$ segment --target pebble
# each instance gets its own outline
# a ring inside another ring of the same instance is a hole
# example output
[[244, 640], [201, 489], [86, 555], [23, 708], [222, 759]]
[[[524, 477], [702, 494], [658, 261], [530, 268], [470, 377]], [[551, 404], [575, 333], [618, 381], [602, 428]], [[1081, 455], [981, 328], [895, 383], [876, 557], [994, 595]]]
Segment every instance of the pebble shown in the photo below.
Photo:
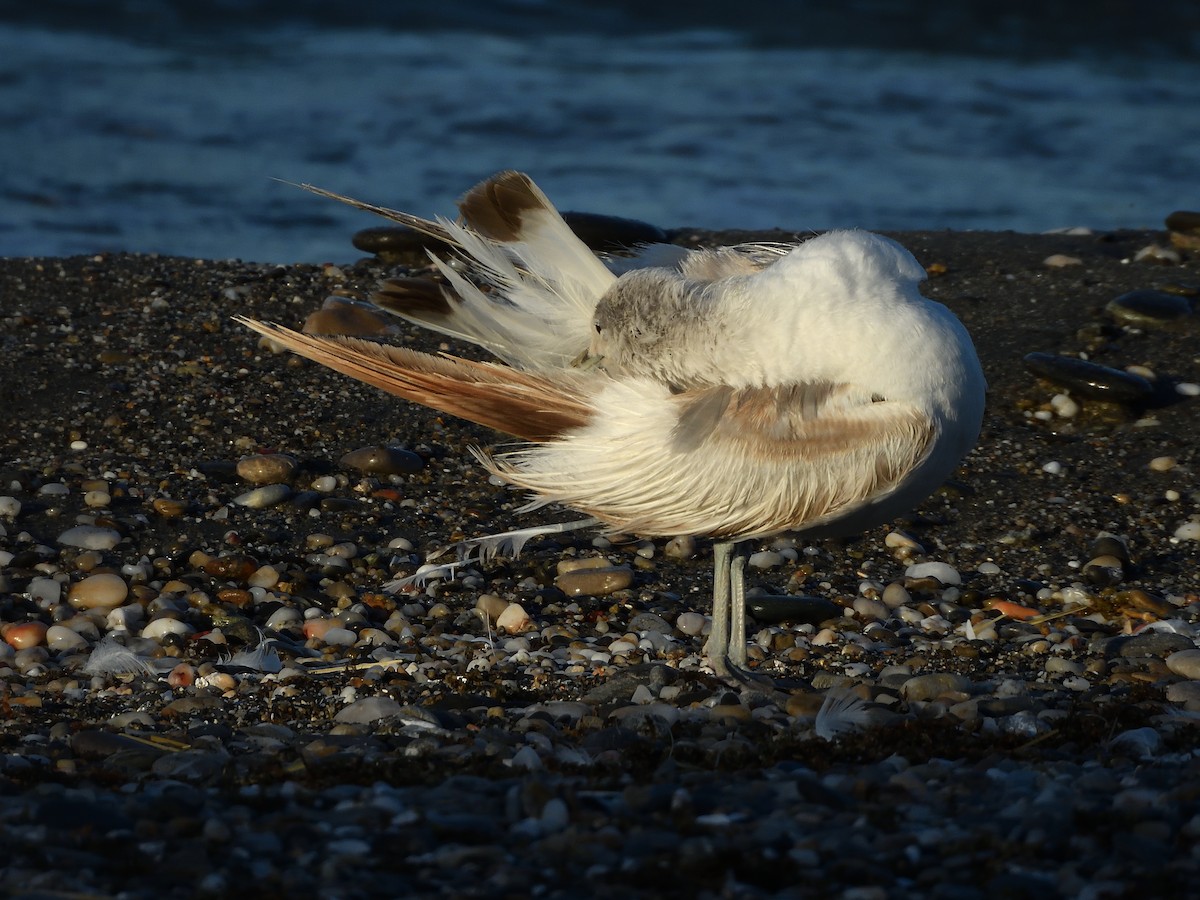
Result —
[[105, 610], [120, 606], [128, 595], [128, 584], [118, 575], [107, 572], [89, 576], [74, 584], [68, 590], [67, 598], [70, 605], [78, 609], [98, 609]]
[[959, 694], [970, 694], [972, 686], [970, 680], [964, 676], [952, 673], [938, 672], [911, 676], [901, 686], [901, 696], [910, 701], [930, 701], [946, 695]]
[[951, 586], [961, 585], [961, 576], [954, 567], [942, 562], [930, 561], [909, 566], [905, 571], [905, 577], [912, 579], [935, 578], [944, 585]]
[[410, 451], [398, 448], [379, 446], [370, 446], [357, 449], [343, 455], [338, 464], [344, 468], [353, 468], [367, 474], [382, 475], [403, 475], [420, 471], [424, 466], [423, 458]]
[[310, 313], [303, 324], [301, 330], [304, 334], [323, 335], [342, 335], [366, 337], [386, 335], [392, 331], [393, 323], [389, 321], [375, 308], [341, 298], [329, 297], [323, 307]]
[[258, 485], [266, 485], [290, 482], [297, 468], [296, 460], [286, 454], [274, 453], [272, 454], [255, 454], [241, 458], [236, 465], [237, 476], [246, 481]]
[[1068, 388], [1083, 397], [1115, 403], [1131, 404], [1143, 402], [1153, 394], [1153, 386], [1143, 377], [1086, 360], [1034, 351], [1022, 359], [1027, 368], [1036, 375], [1052, 383]]
[[19, 500], [11, 496], [0, 496], [0, 518], [5, 518], [10, 520], [14, 520], [19, 516], [22, 506]]
[[748, 565], [752, 567], [764, 569], [777, 567], [783, 565], [786, 559], [782, 554], [776, 551], [759, 551], [751, 554], [748, 558]]
[[355, 700], [343, 708], [334, 716], [334, 720], [341, 723], [364, 724], [369, 724], [385, 718], [399, 715], [404, 709], [399, 702], [392, 698], [380, 696], [373, 696]]
[[1104, 309], [1117, 321], [1132, 326], [1158, 328], [1170, 326], [1192, 315], [1192, 307], [1186, 298], [1177, 295], [1155, 290], [1139, 290], [1120, 295], [1108, 303]]
[[633, 581], [633, 570], [627, 566], [614, 566], [607, 564], [602, 567], [579, 569], [562, 573], [556, 577], [555, 584], [567, 597], [590, 596], [605, 596], [629, 587]]
[[684, 634], [691, 636], [697, 636], [701, 635], [707, 623], [706, 617], [699, 613], [695, 612], [684, 612], [679, 615], [676, 620], [676, 628]]
[[1200, 649], [1186, 648], [1177, 651], [1167, 656], [1165, 661], [1168, 669], [1175, 674], [1194, 681], [1200, 681]]
[[262, 486], [241, 494], [233, 498], [232, 502], [237, 505], [253, 509], [265, 509], [283, 502], [291, 495], [292, 491], [288, 485], [278, 483]]
[[3, 639], [11, 646], [18, 650], [40, 645], [45, 642], [48, 629], [44, 623], [35, 621], [6, 625], [2, 626]]
[[191, 635], [195, 631], [190, 625], [178, 619], [164, 616], [153, 620], [146, 625], [140, 633], [141, 637], [157, 641], [161, 641], [171, 635], [184, 636]]
[[496, 627], [503, 631], [511, 633], [522, 633], [535, 627], [532, 620], [524, 608], [518, 603], [509, 603], [496, 619]]
[[747, 609], [756, 621], [762, 623], [780, 623], [784, 622], [818, 624], [830, 619], [841, 617], [845, 611], [843, 607], [825, 598], [813, 596], [771, 595], [759, 595], [747, 598]]
[[384, 262], [401, 262], [413, 260], [419, 263], [428, 263], [427, 250], [444, 251], [448, 247], [443, 241], [410, 228], [398, 225], [371, 227], [355, 232], [351, 239], [353, 246], [361, 251], [379, 256]]
[[1177, 540], [1182, 541], [1186, 540], [1193, 541], [1200, 541], [1200, 521], [1194, 520], [1189, 520], [1179, 525], [1173, 533], [1173, 537]]
[[1043, 259], [1043, 264], [1050, 267], [1060, 268], [1070, 266], [1081, 265], [1083, 261], [1079, 258], [1063, 254], [1053, 254]]
[[690, 535], [675, 536], [667, 542], [663, 550], [665, 556], [675, 559], [689, 559], [695, 556], [697, 549], [696, 539]]
[[104, 527], [87, 525], [79, 525], [68, 529], [59, 535], [58, 541], [60, 545], [92, 550], [110, 550], [116, 547], [121, 539], [120, 533], [113, 529]]
[[88, 646], [88, 641], [78, 632], [62, 625], [52, 625], [45, 632], [45, 642], [48, 648], [56, 652], [82, 649]]
[[592, 250], [603, 252], [617, 252], [644, 244], [668, 242], [668, 237], [662, 229], [646, 222], [629, 218], [587, 212], [563, 211], [563, 218], [574, 233]]

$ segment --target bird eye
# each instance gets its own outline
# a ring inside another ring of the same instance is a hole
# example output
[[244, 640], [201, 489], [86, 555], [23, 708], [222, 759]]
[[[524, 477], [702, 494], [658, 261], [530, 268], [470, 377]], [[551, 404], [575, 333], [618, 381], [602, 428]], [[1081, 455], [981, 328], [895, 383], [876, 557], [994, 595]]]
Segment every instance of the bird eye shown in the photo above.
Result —
[[601, 326], [598, 322], [594, 322], [594, 327], [597, 334], [600, 334], [602, 330]]

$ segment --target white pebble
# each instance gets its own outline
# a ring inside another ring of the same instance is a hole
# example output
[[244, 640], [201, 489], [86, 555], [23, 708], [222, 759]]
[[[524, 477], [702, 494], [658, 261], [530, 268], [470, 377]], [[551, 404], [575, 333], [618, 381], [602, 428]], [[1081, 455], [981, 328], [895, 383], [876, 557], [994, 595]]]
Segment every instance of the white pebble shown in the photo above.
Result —
[[773, 551], [759, 551], [750, 555], [748, 562], [751, 567], [758, 568], [772, 568], [780, 566], [784, 563], [784, 557], [779, 552]]
[[881, 601], [862, 596], [858, 596], [853, 603], [853, 607], [856, 613], [862, 618], [866, 619], [887, 620], [889, 613], [888, 607]]
[[62, 585], [57, 579], [46, 577], [36, 577], [30, 580], [27, 589], [31, 600], [42, 605], [51, 605], [57, 603], [61, 596]]
[[268, 628], [277, 630], [282, 628], [301, 625], [303, 621], [303, 616], [297, 609], [290, 607], [282, 607], [273, 612], [266, 622]]
[[82, 451], [87, 449], [88, 445], [86, 441], [80, 440], [73, 440], [69, 446], [72, 451]]
[[310, 487], [314, 490], [323, 493], [327, 493], [333, 491], [337, 486], [337, 480], [335, 476], [330, 475], [318, 476], [312, 483]]
[[180, 620], [164, 616], [154, 620], [144, 627], [140, 636], [149, 639], [160, 640], [170, 635], [187, 635], [193, 632], [192, 628]]
[[87, 646], [87, 641], [75, 631], [61, 625], [53, 625], [47, 630], [45, 638], [47, 647], [55, 651], [79, 649]]
[[1168, 456], [1161, 456], [1153, 459], [1149, 462], [1149, 467], [1152, 471], [1159, 472], [1164, 472], [1169, 471], [1177, 466], [1177, 461], [1174, 457]]
[[111, 501], [111, 496], [107, 491], [99, 490], [94, 490], [84, 493], [84, 501], [86, 505], [92, 508], [103, 508], [108, 506]]
[[283, 484], [273, 484], [257, 488], [239, 495], [232, 500], [233, 504], [254, 509], [261, 509], [276, 505], [286, 499], [291, 493], [290, 486]]
[[681, 632], [685, 634], [695, 636], [701, 634], [705, 625], [705, 618], [702, 614], [695, 612], [684, 612], [677, 617], [676, 624], [676, 628]]
[[518, 633], [526, 631], [534, 626], [528, 614], [519, 603], [510, 603], [496, 619], [496, 627], [510, 633]]
[[98, 526], [79, 525], [71, 528], [59, 535], [58, 541], [60, 545], [92, 550], [106, 550], [113, 549], [121, 539], [121, 535], [115, 530]]
[[1186, 382], [1182, 382], [1175, 385], [1176, 392], [1183, 396], [1190, 397], [1200, 396], [1200, 384]]
[[909, 566], [905, 572], [906, 577], [918, 579], [932, 576], [944, 585], [961, 585], [961, 578], [956, 569], [945, 563], [932, 561]]
[[0, 496], [0, 517], [15, 520], [21, 509], [21, 503], [15, 498], [11, 496]]
[[60, 482], [52, 482], [44, 485], [38, 490], [38, 494], [42, 496], [64, 496], [70, 493], [67, 485]]
[[132, 631], [134, 627], [142, 622], [145, 616], [145, 610], [139, 604], [131, 604], [110, 610], [105, 621], [106, 631]]
[[1068, 395], [1060, 393], [1053, 396], [1050, 401], [1050, 405], [1057, 415], [1063, 418], [1071, 418], [1077, 415], [1080, 409], [1078, 402]]
[[996, 575], [1001, 573], [1001, 570], [999, 566], [993, 562], [983, 562], [977, 568], [977, 573], [985, 575]]
[[1174, 531], [1174, 538], [1181, 541], [1186, 540], [1200, 541], [1200, 521], [1191, 520], [1183, 523]]
[[1061, 462], [1057, 461], [1051, 461], [1044, 464], [1041, 468], [1043, 472], [1052, 475], [1059, 475], [1063, 473], [1064, 468]]

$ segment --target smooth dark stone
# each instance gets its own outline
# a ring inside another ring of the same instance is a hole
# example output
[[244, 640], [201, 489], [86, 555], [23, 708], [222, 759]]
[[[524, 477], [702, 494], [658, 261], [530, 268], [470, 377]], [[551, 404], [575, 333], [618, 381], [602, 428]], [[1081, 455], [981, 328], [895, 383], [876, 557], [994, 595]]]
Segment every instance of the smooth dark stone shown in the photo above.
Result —
[[661, 228], [639, 220], [593, 213], [567, 211], [562, 213], [564, 219], [575, 234], [593, 250], [614, 251], [649, 243], [662, 243], [668, 241], [668, 236]]
[[1168, 632], [1144, 632], [1121, 641], [1117, 648], [1118, 655], [1125, 658], [1150, 657], [1164, 659], [1172, 653], [1180, 650], [1194, 649], [1195, 645], [1191, 639], [1179, 634]]
[[1144, 327], [1162, 327], [1191, 316], [1193, 307], [1188, 300], [1178, 295], [1155, 290], [1138, 290], [1121, 295], [1108, 303], [1104, 309], [1115, 319], [1125, 324]]
[[1153, 387], [1147, 379], [1137, 375], [1085, 360], [1040, 352], [1026, 354], [1023, 360], [1027, 368], [1036, 375], [1058, 385], [1071, 389], [1082, 397], [1116, 403], [1132, 404], [1148, 400], [1153, 393]]
[[826, 620], [842, 616], [846, 610], [838, 604], [822, 597], [784, 595], [780, 596], [763, 595], [747, 599], [747, 606], [750, 613], [758, 623], [774, 623], [789, 622], [818, 625]]
[[352, 237], [351, 242], [355, 248], [365, 252], [374, 254], [386, 260], [414, 257], [425, 259], [427, 250], [441, 251], [447, 249], [445, 242], [405, 226], [396, 225], [372, 227], [358, 231]]
[[[619, 251], [643, 244], [668, 242], [668, 236], [663, 229], [639, 220], [593, 213], [565, 211], [562, 216], [574, 233], [594, 251]], [[447, 250], [447, 244], [434, 237], [401, 225], [366, 228], [357, 232], [351, 238], [352, 245], [361, 251], [374, 254], [387, 261], [416, 257], [423, 260], [429, 250], [436, 252]]]
[[1165, 224], [1169, 230], [1178, 232], [1200, 234], [1200, 212], [1184, 210], [1178, 210], [1171, 213], [1166, 217]]
[[1110, 536], [1105, 536], [1097, 539], [1091, 546], [1091, 557], [1113, 556], [1128, 565], [1131, 561], [1127, 546], [1123, 540]]
[[423, 458], [410, 451], [391, 447], [374, 446], [361, 448], [345, 454], [340, 460], [340, 466], [356, 469], [367, 474], [391, 475], [410, 474], [421, 470], [424, 466]]

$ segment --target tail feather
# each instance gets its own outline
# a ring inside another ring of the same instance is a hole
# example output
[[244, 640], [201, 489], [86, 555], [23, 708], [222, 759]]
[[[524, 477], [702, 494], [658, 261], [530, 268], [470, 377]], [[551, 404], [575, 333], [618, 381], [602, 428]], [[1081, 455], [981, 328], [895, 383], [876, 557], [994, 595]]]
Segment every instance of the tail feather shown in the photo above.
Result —
[[436, 356], [350, 337], [306, 335], [278, 325], [238, 316], [235, 320], [304, 357], [395, 395], [532, 442], [544, 442], [560, 437], [566, 432], [586, 425], [593, 413], [583, 389], [583, 377], [561, 373], [553, 379], [520, 371], [501, 365], [467, 360], [451, 356]]

